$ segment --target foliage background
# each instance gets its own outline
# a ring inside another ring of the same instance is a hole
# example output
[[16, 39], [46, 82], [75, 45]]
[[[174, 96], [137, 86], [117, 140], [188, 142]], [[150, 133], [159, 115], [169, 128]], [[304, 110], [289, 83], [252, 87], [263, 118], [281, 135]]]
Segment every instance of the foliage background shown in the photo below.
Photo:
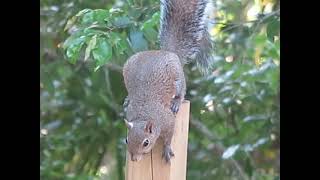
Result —
[[[123, 122], [122, 104], [126, 94], [120, 69], [129, 56], [138, 51], [160, 48], [157, 37], [159, 25], [159, 0], [153, 0], [78, 0], [41, 0], [40, 15], [40, 75], [40, 98], [41, 104], [40, 127], [40, 178], [44, 180], [67, 179], [124, 179], [125, 145], [123, 141], [127, 132]], [[191, 101], [191, 117], [189, 138], [187, 179], [248, 179], [267, 180], [280, 179], [280, 87], [279, 82], [280, 50], [280, 1], [272, 0], [217, 0], [213, 2], [215, 10], [209, 8], [210, 19], [209, 24], [215, 47], [213, 55], [215, 62], [213, 72], [203, 77], [192, 63], [185, 68], [188, 89], [186, 98]]]

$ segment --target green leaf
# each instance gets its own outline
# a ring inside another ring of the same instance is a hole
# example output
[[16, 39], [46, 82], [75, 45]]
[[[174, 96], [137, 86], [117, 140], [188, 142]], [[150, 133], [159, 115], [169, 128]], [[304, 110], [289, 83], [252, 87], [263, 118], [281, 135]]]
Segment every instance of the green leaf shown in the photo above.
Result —
[[45, 156], [50, 157], [51, 155], [51, 154], [46, 148], [43, 152]]
[[136, 52], [143, 51], [148, 49], [148, 44], [144, 37], [143, 38], [143, 33], [139, 31], [130, 31], [130, 38], [131, 46], [134, 52]]
[[105, 63], [111, 59], [112, 55], [112, 48], [109, 44], [109, 43], [106, 38], [98, 38], [96, 44], [96, 46], [92, 51], [93, 56], [96, 61], [97, 66], [101, 66], [105, 64]]
[[98, 22], [98, 23], [105, 24], [106, 22], [107, 21], [108, 21], [110, 16], [108, 11], [106, 10], [100, 9], [96, 9], [98, 10], [94, 10], [94, 20]]
[[268, 39], [272, 42], [274, 42], [274, 36], [275, 36], [279, 35], [280, 27], [280, 22], [276, 20], [273, 21], [267, 25], [267, 35]]
[[86, 36], [81, 36], [79, 37], [75, 36], [71, 36], [65, 41], [64, 45], [64, 49], [68, 49], [66, 51], [67, 60], [68, 59], [70, 63], [75, 64], [80, 55], [80, 51], [86, 39]]
[[263, 35], [259, 35], [255, 36], [255, 42], [257, 45], [261, 45], [265, 44], [267, 40], [267, 37], [264, 33]]
[[157, 12], [152, 15], [152, 20], [155, 24], [159, 24], [158, 23], [160, 19], [160, 12], [159, 11]]
[[158, 32], [152, 28], [146, 28], [148, 29], [144, 29], [144, 31], [143, 31], [145, 36], [148, 41], [153, 43], [157, 41], [158, 39]]
[[151, 18], [144, 22], [141, 27], [141, 30], [144, 30], [152, 28], [158, 25], [159, 23], [160, 18], [160, 14], [161, 13], [157, 12], [153, 14]]
[[98, 35], [94, 35], [89, 42], [87, 47], [85, 51], [85, 56], [84, 61], [86, 61], [89, 57], [92, 50], [96, 46], [97, 36]]
[[57, 72], [59, 76], [64, 78], [67, 79], [72, 75], [72, 71], [69, 66], [62, 66], [58, 68], [57, 71]]
[[275, 59], [280, 57], [280, 52], [276, 45], [276, 44], [269, 40], [267, 42], [268, 47], [267, 56], [271, 56], [270, 57]]
[[62, 47], [65, 51], [70, 45], [74, 44], [77, 39], [81, 36], [82, 36], [83, 32], [82, 31], [78, 31], [74, 33], [66, 39], [63, 43]]
[[116, 17], [114, 20], [113, 25], [119, 28], [123, 28], [127, 27], [132, 23], [128, 17], [124, 16], [122, 17]]
[[44, 84], [44, 88], [52, 95], [54, 94], [55, 89], [53, 84], [53, 80], [49, 74], [46, 74], [46, 78], [43, 78], [43, 79], [42, 83]]
[[139, 29], [142, 30], [148, 29], [153, 27], [154, 25], [151, 20], [150, 18], [149, 20], [148, 20], [142, 24], [141, 28]]
[[128, 48], [128, 44], [126, 40], [123, 38], [121, 38], [121, 39], [116, 46], [119, 53], [119, 54], [123, 54]]
[[109, 42], [113, 45], [115, 45], [121, 40], [120, 35], [119, 33], [111, 32], [107, 35], [109, 35]]
[[78, 18], [79, 17], [86, 13], [93, 10], [89, 9], [84, 9], [80, 11], [74, 16], [68, 20], [64, 29], [64, 31], [68, 30], [69, 29], [74, 25]]
[[126, 0], [128, 4], [128, 5], [132, 6], [133, 4], [133, 0]]
[[126, 40], [124, 38], [123, 39], [119, 33], [111, 32], [109, 34], [110, 38], [110, 41], [109, 41], [115, 49], [116, 53], [123, 54], [124, 52], [128, 47]]
[[135, 19], [137, 19], [142, 15], [142, 11], [141, 8], [132, 7], [134, 8], [130, 8], [128, 12], [129, 17], [131, 17]]
[[105, 25], [107, 20], [108, 22], [110, 17], [109, 12], [106, 10], [101, 9], [97, 9], [92, 11], [87, 11], [87, 12], [83, 17], [81, 23], [82, 25], [87, 26], [94, 24]]
[[94, 11], [91, 11], [87, 13], [83, 16], [81, 23], [83, 25], [88, 25], [92, 24], [95, 20], [94, 19]]
[[226, 111], [224, 109], [222, 105], [220, 104], [218, 104], [216, 108], [216, 112], [218, 115], [219, 116], [222, 118], [226, 118], [228, 116]]
[[[93, 16], [94, 12], [90, 9], [84, 9], [80, 11], [74, 16], [68, 20], [66, 25], [64, 29], [64, 31], [65, 31], [71, 28], [75, 23], [78, 19], [80, 17], [87, 13], [90, 15], [85, 15], [82, 19], [82, 23], [87, 24], [92, 23], [93, 19]], [[89, 12], [91, 13], [88, 13]]]
[[101, 35], [107, 33], [105, 32], [100, 30], [94, 29], [93, 30], [91, 25], [90, 27], [88, 27], [83, 30], [83, 34], [86, 36]]

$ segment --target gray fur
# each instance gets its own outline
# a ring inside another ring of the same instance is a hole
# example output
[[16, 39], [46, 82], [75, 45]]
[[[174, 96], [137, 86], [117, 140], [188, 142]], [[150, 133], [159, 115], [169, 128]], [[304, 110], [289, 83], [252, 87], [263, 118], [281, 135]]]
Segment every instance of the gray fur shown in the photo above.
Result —
[[[163, 158], [169, 163], [174, 154], [171, 148], [171, 142], [174, 131], [175, 123], [175, 115], [179, 110], [180, 105], [184, 99], [186, 88], [185, 76], [182, 67], [193, 59], [204, 73], [211, 65], [211, 52], [212, 46], [205, 22], [205, 16], [206, 0], [161, 0], [161, 24], [159, 36], [160, 40], [161, 50], [139, 52], [128, 59], [123, 68], [123, 75], [125, 84], [128, 94], [123, 106], [127, 120], [128, 132], [127, 142], [128, 144], [128, 150], [133, 161], [137, 161], [141, 159], [145, 153], [150, 152], [159, 137], [164, 140]], [[149, 144], [145, 146], [144, 143], [148, 139]]]
[[160, 41], [160, 45], [162, 50], [170, 51], [175, 53], [179, 56], [180, 60], [183, 65], [193, 61], [195, 61], [202, 72], [206, 71], [211, 67], [212, 61], [211, 53], [213, 48], [211, 40], [207, 28], [205, 21], [206, 20], [205, 11], [207, 3], [207, 0], [161, 0], [160, 19], [160, 31], [159, 35]]
[[[126, 117], [129, 123], [133, 123], [133, 128], [128, 128], [128, 151], [130, 152], [132, 160], [138, 160], [146, 153], [150, 151], [160, 136], [164, 141], [164, 157], [168, 162], [173, 153], [170, 148], [171, 140], [174, 132], [175, 120], [175, 115], [171, 110], [173, 97], [180, 97], [174, 99], [175, 112], [177, 112], [180, 105], [184, 97], [186, 88], [185, 80], [182, 66], [178, 56], [173, 52], [159, 50], [161, 51], [146, 51], [137, 53], [128, 59], [124, 66], [123, 71], [124, 80], [128, 95], [124, 104]], [[148, 122], [153, 124], [154, 131], [150, 133], [145, 133], [144, 128]], [[142, 141], [147, 138], [151, 144], [147, 147], [142, 147]]]

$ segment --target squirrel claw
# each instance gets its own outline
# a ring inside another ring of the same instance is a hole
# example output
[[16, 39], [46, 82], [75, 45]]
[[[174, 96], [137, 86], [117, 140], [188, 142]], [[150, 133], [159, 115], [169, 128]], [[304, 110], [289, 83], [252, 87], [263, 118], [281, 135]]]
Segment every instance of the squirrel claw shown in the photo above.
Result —
[[167, 161], [165, 162], [170, 163], [171, 156], [172, 157], [174, 157], [174, 153], [173, 152], [169, 146], [165, 146], [163, 153], [163, 158]]
[[124, 100], [123, 107], [124, 117], [127, 118], [126, 116], [128, 115], [126, 115], [128, 106], [130, 101], [129, 100], [128, 95]]
[[181, 104], [181, 99], [180, 98], [176, 98], [172, 100], [170, 110], [171, 108], [171, 110], [174, 114], [178, 114], [177, 113], [179, 110], [179, 108]]

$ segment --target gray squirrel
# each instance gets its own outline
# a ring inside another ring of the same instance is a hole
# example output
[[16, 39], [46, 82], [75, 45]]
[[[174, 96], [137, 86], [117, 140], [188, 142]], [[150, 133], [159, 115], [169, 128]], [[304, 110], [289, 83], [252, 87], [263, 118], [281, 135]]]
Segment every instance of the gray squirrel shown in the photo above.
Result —
[[130, 57], [125, 64], [123, 70], [123, 75], [125, 84], [128, 94], [123, 105], [126, 117], [125, 122], [128, 129], [128, 134], [126, 140], [128, 151], [132, 161], [138, 161], [142, 159], [144, 154], [149, 153], [155, 144], [158, 138], [162, 138], [164, 143], [163, 158], [169, 163], [174, 154], [171, 148], [171, 142], [174, 131], [175, 123], [175, 117], [184, 98], [186, 91], [186, 83], [183, 68], [184, 65], [192, 61], [196, 62], [200, 69], [205, 70], [209, 68], [212, 60], [211, 55], [212, 45], [206, 24], [205, 9], [207, 5], [207, 0], [161, 0], [160, 19], [160, 31], [159, 36], [161, 50], [139, 52]]

